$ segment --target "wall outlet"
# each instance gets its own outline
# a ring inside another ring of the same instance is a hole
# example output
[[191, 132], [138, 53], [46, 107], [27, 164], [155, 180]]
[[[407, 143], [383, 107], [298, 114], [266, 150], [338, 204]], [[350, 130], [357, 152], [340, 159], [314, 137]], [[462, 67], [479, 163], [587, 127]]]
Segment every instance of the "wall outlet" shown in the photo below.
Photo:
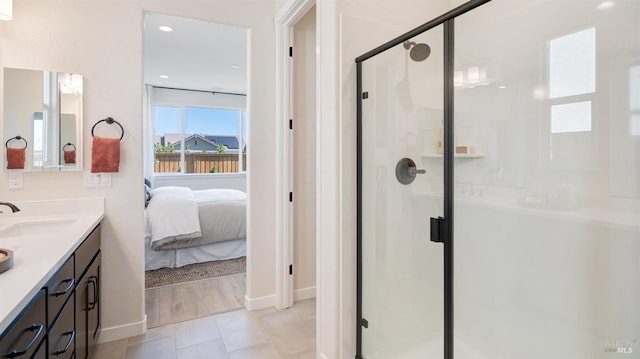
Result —
[[23, 173], [21, 172], [9, 172], [9, 189], [22, 189], [23, 187]]

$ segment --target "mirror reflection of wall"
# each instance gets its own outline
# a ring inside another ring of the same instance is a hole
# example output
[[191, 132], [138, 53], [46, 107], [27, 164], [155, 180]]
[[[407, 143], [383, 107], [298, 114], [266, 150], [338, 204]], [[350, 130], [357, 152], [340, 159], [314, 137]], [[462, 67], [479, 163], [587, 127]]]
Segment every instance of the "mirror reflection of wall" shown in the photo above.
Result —
[[[23, 137], [28, 143], [24, 171], [82, 171], [82, 114], [83, 78], [80, 74], [11, 68], [4, 68], [4, 141], [17, 136]], [[73, 156], [65, 158], [64, 149], [75, 152]]]
[[[4, 142], [16, 136], [24, 137], [29, 145], [26, 150], [26, 157], [25, 170], [30, 170], [34, 169], [33, 164], [36, 159], [34, 158], [35, 142], [34, 134], [38, 136], [42, 133], [42, 113], [43, 95], [42, 86], [43, 78], [42, 71], [15, 69], [4, 68]], [[37, 146], [41, 146], [42, 142], [39, 140]]]

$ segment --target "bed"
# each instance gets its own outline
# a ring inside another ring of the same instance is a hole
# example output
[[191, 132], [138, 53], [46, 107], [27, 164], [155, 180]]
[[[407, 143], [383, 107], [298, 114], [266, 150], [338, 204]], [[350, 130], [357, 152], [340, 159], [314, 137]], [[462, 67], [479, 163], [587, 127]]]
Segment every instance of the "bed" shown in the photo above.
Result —
[[196, 263], [237, 258], [246, 255], [246, 194], [240, 191], [228, 189], [189, 190], [189, 188], [168, 186], [151, 190], [145, 215], [145, 271], [161, 268], [174, 268]]

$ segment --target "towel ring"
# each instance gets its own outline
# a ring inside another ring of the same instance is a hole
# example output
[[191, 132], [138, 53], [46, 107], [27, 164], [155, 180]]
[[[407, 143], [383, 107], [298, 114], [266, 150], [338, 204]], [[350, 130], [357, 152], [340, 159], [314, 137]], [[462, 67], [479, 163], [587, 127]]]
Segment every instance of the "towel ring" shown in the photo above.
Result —
[[117, 121], [110, 117], [108, 117], [99, 121], [94, 124], [91, 130], [91, 134], [93, 138], [94, 136], [94, 130], [97, 125], [102, 122], [106, 122], [108, 124], [113, 124], [113, 123], [117, 124], [120, 128], [122, 133], [120, 137], [120, 140], [122, 140], [124, 136], [124, 129], [122, 125]]
[[20, 140], [24, 141], [25, 145], [23, 149], [26, 149], [28, 145], [28, 144], [27, 140], [19, 135], [16, 136], [6, 141], [5, 146], [7, 148], [9, 148], [8, 145], [10, 141], [15, 140]]
[[76, 146], [73, 144], [69, 142], [70, 143], [66, 143], [62, 148], [64, 152], [65, 151], [67, 150], [65, 149], [67, 146], [71, 146], [73, 147], [72, 151], [76, 151]]

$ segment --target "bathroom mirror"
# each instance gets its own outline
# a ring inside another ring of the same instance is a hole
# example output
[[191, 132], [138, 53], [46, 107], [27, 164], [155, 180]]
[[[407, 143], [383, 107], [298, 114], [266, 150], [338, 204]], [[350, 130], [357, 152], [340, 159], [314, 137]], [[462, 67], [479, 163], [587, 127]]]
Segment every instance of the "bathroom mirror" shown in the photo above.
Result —
[[[23, 170], [9, 165], [9, 151], [5, 150], [3, 167], [6, 171], [9, 166], [12, 170], [35, 171], [82, 171], [83, 76], [75, 73], [9, 68], [4, 68], [4, 113], [3, 120], [4, 146], [12, 148], [25, 148]], [[13, 156], [10, 161], [16, 161]], [[23, 163], [20, 157], [19, 164]]]

